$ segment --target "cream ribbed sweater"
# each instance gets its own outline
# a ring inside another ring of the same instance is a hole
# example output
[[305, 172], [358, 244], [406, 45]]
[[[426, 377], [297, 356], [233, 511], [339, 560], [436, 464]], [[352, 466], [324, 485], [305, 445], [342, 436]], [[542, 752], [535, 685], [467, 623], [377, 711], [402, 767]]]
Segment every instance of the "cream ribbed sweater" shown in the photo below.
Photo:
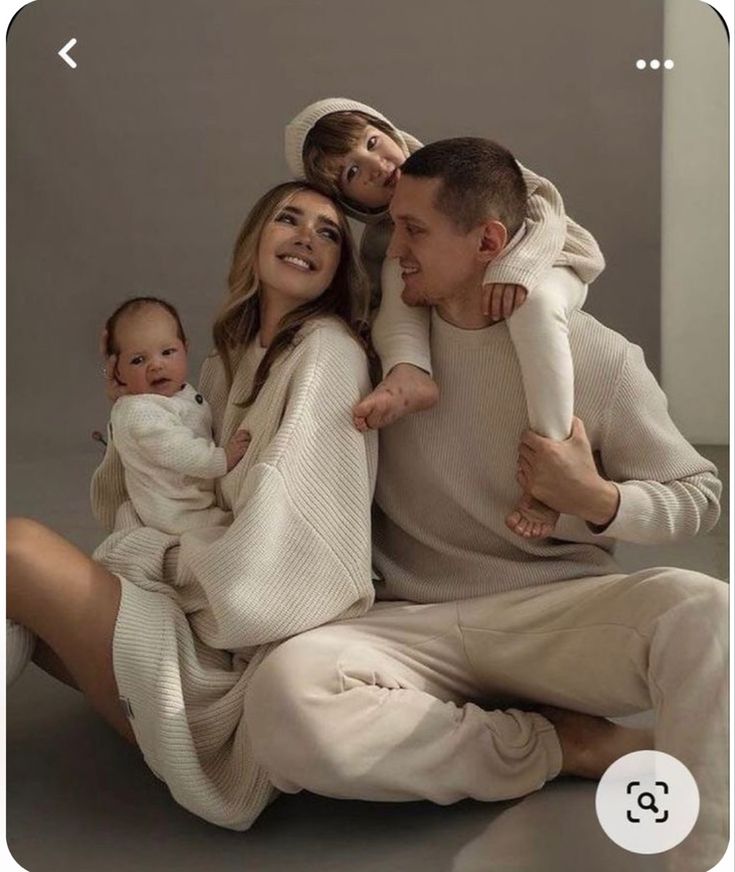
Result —
[[607, 477], [618, 484], [621, 496], [618, 513], [603, 535], [597, 535], [580, 520], [562, 515], [554, 539], [526, 540], [507, 530], [503, 520], [517, 502], [516, 461], [520, 436], [528, 424], [520, 369], [507, 328], [503, 322], [482, 330], [463, 330], [449, 325], [432, 309], [431, 355], [442, 398], [433, 410], [405, 418], [381, 432], [381, 456], [373, 521], [375, 564], [386, 581], [378, 586], [377, 597], [425, 602], [456, 600], [566, 579], [621, 571], [610, 552], [615, 539], [644, 543], [668, 542], [712, 528], [718, 518], [721, 487], [715, 468], [688, 444], [668, 417], [666, 397], [647, 368], [641, 350], [585, 313], [577, 312], [571, 320], [570, 339], [575, 371], [575, 413], [581, 418]]
[[234, 513], [232, 526], [192, 530], [177, 538], [140, 525], [125, 497], [122, 466], [112, 446], [93, 479], [92, 503], [99, 520], [116, 529], [93, 556], [122, 578], [122, 598], [114, 639], [114, 672], [139, 744], [151, 768], [164, 780], [179, 804], [213, 823], [235, 829], [247, 829], [273, 795], [266, 774], [254, 764], [241, 716], [249, 677], [266, 652], [283, 639], [331, 620], [359, 615], [368, 610], [374, 598], [370, 565], [370, 505], [377, 463], [377, 434], [360, 435], [352, 426], [351, 407], [370, 388], [364, 351], [334, 319], [320, 319], [303, 328], [293, 348], [275, 364], [256, 402], [246, 411], [234, 404], [247, 396], [262, 351], [253, 342], [240, 359], [229, 396], [220, 360], [211, 357], [204, 366], [200, 387], [211, 403], [216, 441], [224, 442], [241, 426], [252, 432], [252, 442], [244, 459], [217, 483], [220, 506]]
[[208, 402], [187, 383], [172, 397], [145, 394], [121, 396], [112, 407], [110, 434], [124, 467], [126, 488], [135, 509], [143, 524], [165, 532], [178, 534], [193, 528], [228, 523], [230, 519], [216, 504], [214, 480], [227, 472], [227, 461], [224, 448], [216, 446], [212, 439], [212, 415]]

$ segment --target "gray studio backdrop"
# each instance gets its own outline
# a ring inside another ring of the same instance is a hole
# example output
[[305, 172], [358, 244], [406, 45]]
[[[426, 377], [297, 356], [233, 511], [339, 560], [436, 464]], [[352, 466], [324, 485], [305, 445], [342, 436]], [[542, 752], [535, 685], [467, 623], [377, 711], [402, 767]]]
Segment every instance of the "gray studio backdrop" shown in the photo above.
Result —
[[[288, 176], [282, 150], [282, 125], [305, 104], [325, 96], [349, 96], [375, 106], [424, 141], [461, 134], [487, 135], [506, 144], [523, 163], [554, 181], [564, 196], [568, 213], [594, 233], [606, 254], [608, 269], [591, 289], [586, 309], [642, 346], [654, 371], [659, 367], [661, 75], [643, 75], [634, 67], [637, 57], [661, 57], [663, 9], [658, 0], [218, 0], [38, 0], [20, 10], [8, 33], [8, 442], [10, 457], [22, 463], [48, 451], [90, 451], [89, 431], [105, 424], [107, 413], [96, 350], [99, 327], [120, 299], [143, 292], [163, 295], [179, 306], [192, 341], [194, 369], [209, 348], [209, 325], [224, 288], [232, 242], [248, 208], [265, 189]], [[74, 36], [76, 69], [66, 66], [56, 52]]]

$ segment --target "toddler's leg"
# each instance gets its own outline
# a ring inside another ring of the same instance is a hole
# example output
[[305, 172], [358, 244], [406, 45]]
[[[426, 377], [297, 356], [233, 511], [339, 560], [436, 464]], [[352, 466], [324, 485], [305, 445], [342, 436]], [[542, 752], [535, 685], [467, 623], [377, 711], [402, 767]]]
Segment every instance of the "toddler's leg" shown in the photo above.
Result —
[[[552, 268], [541, 284], [506, 322], [520, 363], [531, 429], [543, 436], [559, 440], [566, 440], [570, 434], [574, 403], [574, 372], [568, 337], [568, 321], [573, 311], [583, 305], [587, 289], [572, 270], [564, 267]], [[531, 538], [545, 537], [552, 533], [558, 517], [558, 513], [524, 493], [515, 509], [506, 520], [507, 526], [519, 535]]]
[[378, 386], [353, 409], [354, 424], [359, 430], [377, 429], [392, 423], [409, 413], [432, 407], [438, 400], [438, 387], [431, 377], [429, 338], [429, 310], [424, 307], [409, 307], [401, 299], [403, 284], [397, 259], [385, 259], [381, 279], [382, 294], [380, 308], [373, 325], [372, 336], [374, 346], [380, 358], [385, 376]]

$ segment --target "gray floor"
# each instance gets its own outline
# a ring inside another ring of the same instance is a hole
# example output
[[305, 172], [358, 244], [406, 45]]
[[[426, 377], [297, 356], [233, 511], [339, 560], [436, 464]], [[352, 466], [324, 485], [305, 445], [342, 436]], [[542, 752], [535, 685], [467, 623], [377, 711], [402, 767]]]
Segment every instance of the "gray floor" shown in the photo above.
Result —
[[[275, 872], [290, 869], [302, 872], [505, 872], [658, 872], [660, 858], [629, 854], [611, 843], [598, 827], [594, 812], [594, 784], [569, 779], [556, 780], [540, 792], [515, 802], [485, 804], [469, 801], [441, 808], [428, 803], [386, 804], [333, 801], [311, 795], [283, 796], [267, 810], [249, 833], [232, 833], [207, 824], [178, 807], [139, 757], [92, 714], [80, 696], [31, 667], [7, 694], [7, 842], [16, 861], [31, 872], [178, 870], [203, 870]], [[8, 513], [30, 515], [48, 524], [88, 551], [101, 536], [89, 512], [85, 484], [100, 455], [94, 446], [59, 463], [31, 458], [8, 465]], [[677, 565], [699, 570], [723, 579], [727, 577], [729, 520], [725, 513], [715, 532], [684, 545], [645, 549], [626, 547], [619, 550], [621, 560], [630, 570], [650, 565]], [[727, 483], [727, 448], [699, 449], [713, 459]]]

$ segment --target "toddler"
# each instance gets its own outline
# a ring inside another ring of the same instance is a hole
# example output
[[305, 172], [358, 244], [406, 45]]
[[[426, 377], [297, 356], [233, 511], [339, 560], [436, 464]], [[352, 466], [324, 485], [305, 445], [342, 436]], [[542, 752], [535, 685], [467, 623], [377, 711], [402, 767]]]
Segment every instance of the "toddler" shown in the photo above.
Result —
[[[383, 381], [353, 409], [357, 428], [383, 427], [405, 414], [434, 406], [438, 398], [438, 388], [431, 377], [428, 308], [414, 307], [403, 287], [398, 262], [385, 257], [392, 230], [388, 209], [403, 161], [422, 146], [414, 137], [397, 129], [384, 115], [364, 104], [344, 98], [330, 98], [309, 105], [288, 124], [285, 131], [286, 159], [292, 172], [329, 191], [342, 204], [350, 216], [366, 224], [360, 251], [372, 284], [373, 304], [380, 307], [373, 325], [373, 343], [382, 363]], [[526, 221], [499, 258], [489, 265], [484, 277], [483, 312], [495, 322], [505, 318], [521, 367], [531, 429], [545, 436], [563, 441], [570, 435], [573, 410], [573, 369], [567, 331], [569, 315], [583, 304], [588, 284], [602, 271], [605, 262], [592, 235], [566, 216], [561, 196], [552, 184], [520, 165], [528, 195]], [[559, 514], [524, 492], [505, 522], [514, 533], [531, 539], [551, 535]], [[567, 267], [568, 276], [551, 270], [552, 265]]]
[[109, 432], [123, 464], [126, 488], [135, 509], [143, 524], [170, 534], [180, 534], [195, 527], [219, 525], [230, 521], [230, 515], [217, 507], [214, 481], [232, 469], [245, 454], [250, 440], [248, 432], [240, 429], [224, 447], [217, 447], [212, 438], [212, 417], [209, 405], [187, 381], [187, 343], [178, 313], [172, 305], [153, 297], [139, 297], [124, 302], [107, 321], [104, 337], [109, 372], [122, 392], [112, 407]]

